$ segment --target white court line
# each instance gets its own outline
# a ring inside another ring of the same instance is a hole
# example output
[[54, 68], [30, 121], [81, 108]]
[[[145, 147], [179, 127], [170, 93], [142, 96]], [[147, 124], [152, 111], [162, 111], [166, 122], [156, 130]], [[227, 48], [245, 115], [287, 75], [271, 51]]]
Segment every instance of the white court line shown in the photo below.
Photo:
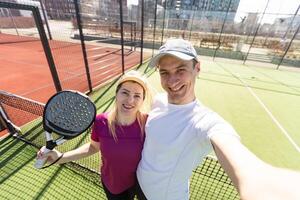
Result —
[[249, 91], [256, 99], [259, 103], [264, 109], [268, 114], [273, 121], [278, 127], [286, 137], [289, 141], [295, 148], [300, 154], [300, 149], [299, 147], [293, 140], [289, 135], [288, 133], [283, 127], [277, 120], [269, 110], [266, 106], [260, 99], [253, 91], [249, 86], [248, 84], [238, 77], [239, 76], [233, 75], [237, 78], [244, 84]]

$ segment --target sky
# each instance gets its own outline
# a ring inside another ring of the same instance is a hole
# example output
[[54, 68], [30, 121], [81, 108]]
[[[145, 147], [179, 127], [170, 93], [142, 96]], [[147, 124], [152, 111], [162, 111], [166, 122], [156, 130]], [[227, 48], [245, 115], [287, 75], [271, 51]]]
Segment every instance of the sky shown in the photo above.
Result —
[[[277, 18], [283, 17], [287, 17], [286, 13], [287, 14], [294, 14], [298, 7], [300, 3], [300, 0], [269, 0], [268, 8], [265, 13], [280, 13], [276, 15], [265, 15], [263, 20], [262, 23], [273, 23], [274, 19]], [[268, 0], [240, 0], [239, 6], [237, 12], [236, 19], [237, 21], [242, 17], [246, 15], [245, 12], [263, 12]], [[133, 4], [137, 5], [138, 4], [138, 0], [128, 0], [127, 3], [128, 5]], [[299, 10], [298, 15], [300, 15], [300, 11]]]
[[[294, 13], [300, 3], [300, 0], [269, 0], [268, 9], [267, 8], [266, 12], [278, 13], [277, 12], [289, 14], [287, 13]], [[257, 12], [258, 11], [262, 12], [264, 9], [266, 5], [268, 0], [240, 0], [240, 2], [238, 10], [239, 11]]]
[[137, 5], [138, 4], [138, 0], [127, 0], [127, 4], [130, 5], [130, 4]]
[[[270, 0], [269, 3], [269, 11], [278, 12], [276, 11], [280, 10], [283, 12], [288, 13], [292, 11], [295, 12], [295, 11], [300, 3], [300, 0]], [[258, 10], [264, 11], [263, 10], [267, 2], [267, 0], [240, 0], [239, 9], [243, 11], [248, 11], [255, 12]], [[131, 4], [137, 5], [138, 4], [138, 0], [128, 0], [127, 3], [128, 5]]]
[[[273, 23], [274, 19], [277, 18], [281, 18], [288, 17], [294, 14], [296, 11], [300, 3], [300, 0], [269, 0], [268, 6], [267, 10], [266, 8], [266, 13], [275, 13], [277, 14], [270, 15], [266, 14], [263, 19], [262, 23]], [[241, 17], [245, 16], [245, 12], [263, 12], [268, 1], [268, 0], [240, 0], [240, 3], [237, 12], [236, 18], [237, 20]], [[298, 11], [298, 15], [300, 15], [300, 11]], [[286, 15], [289, 14], [291, 15]]]

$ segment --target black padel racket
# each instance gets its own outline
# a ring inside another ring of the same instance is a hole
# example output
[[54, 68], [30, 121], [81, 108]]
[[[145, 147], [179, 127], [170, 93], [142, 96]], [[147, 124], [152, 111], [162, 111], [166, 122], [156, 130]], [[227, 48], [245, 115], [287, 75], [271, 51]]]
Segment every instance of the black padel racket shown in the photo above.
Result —
[[[89, 97], [79, 92], [71, 91], [63, 91], [57, 93], [49, 99], [44, 109], [43, 116], [43, 127], [45, 131], [46, 141], [46, 146], [41, 149], [42, 153], [47, 153], [55, 148], [56, 146], [61, 144], [67, 140], [74, 138], [87, 130], [91, 126], [95, 119], [96, 113], [96, 108], [93, 102], [89, 98]], [[34, 168], [41, 169], [45, 165], [46, 159], [37, 159]], [[60, 136], [59, 138], [54, 141], [51, 133], [53, 132]]]

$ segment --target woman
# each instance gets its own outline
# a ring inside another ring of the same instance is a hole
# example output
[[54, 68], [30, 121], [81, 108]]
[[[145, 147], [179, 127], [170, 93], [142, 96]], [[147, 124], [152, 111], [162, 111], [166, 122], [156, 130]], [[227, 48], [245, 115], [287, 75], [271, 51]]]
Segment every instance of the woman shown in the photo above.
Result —
[[76, 149], [63, 154], [55, 150], [45, 155], [38, 154], [38, 158], [48, 157], [48, 162], [55, 162], [60, 164], [80, 159], [96, 153], [100, 151], [102, 163], [101, 172], [101, 179], [106, 195], [109, 200], [126, 199], [130, 200], [134, 198], [135, 193], [136, 175], [136, 170], [141, 157], [141, 153], [145, 137], [144, 128], [147, 117], [148, 116], [140, 111], [150, 105], [150, 96], [148, 87], [145, 79], [137, 71], [132, 71], [122, 76], [117, 85], [116, 92], [116, 99], [115, 104], [111, 112], [98, 115], [94, 123], [90, 142]]

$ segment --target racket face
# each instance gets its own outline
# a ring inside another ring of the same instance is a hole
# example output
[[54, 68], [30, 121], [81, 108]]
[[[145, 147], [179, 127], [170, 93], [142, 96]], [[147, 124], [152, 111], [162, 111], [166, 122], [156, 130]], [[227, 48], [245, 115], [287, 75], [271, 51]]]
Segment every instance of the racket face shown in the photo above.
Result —
[[50, 98], [46, 105], [44, 110], [43, 121], [44, 129], [50, 133], [54, 132], [62, 136], [67, 139], [75, 137], [87, 130], [92, 124], [95, 118], [96, 114], [96, 109], [94, 103], [85, 95], [79, 92], [73, 91], [63, 91], [56, 94]]

